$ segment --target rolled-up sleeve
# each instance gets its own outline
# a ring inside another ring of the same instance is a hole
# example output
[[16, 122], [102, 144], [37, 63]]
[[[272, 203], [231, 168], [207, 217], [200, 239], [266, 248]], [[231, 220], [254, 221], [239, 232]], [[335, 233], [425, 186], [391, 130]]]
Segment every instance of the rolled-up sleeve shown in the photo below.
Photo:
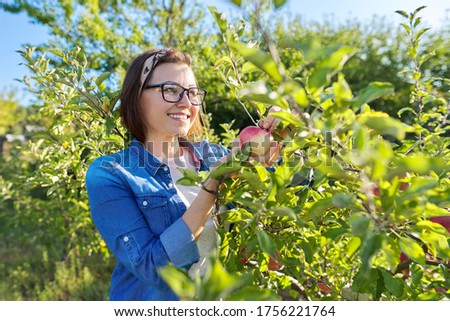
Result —
[[189, 228], [181, 218], [180, 218], [165, 230], [160, 236], [161, 242], [171, 262], [176, 266], [181, 267], [185, 267], [192, 264], [193, 260], [198, 261], [199, 259], [199, 251], [194, 237]]

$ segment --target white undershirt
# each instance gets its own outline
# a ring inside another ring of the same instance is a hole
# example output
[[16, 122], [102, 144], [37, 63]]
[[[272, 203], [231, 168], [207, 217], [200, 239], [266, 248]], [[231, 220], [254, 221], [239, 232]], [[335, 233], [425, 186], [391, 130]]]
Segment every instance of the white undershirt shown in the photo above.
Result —
[[[179, 168], [186, 169], [196, 170], [190, 153], [187, 149], [183, 148], [183, 155], [179, 157], [166, 159], [165, 163], [169, 166], [171, 175], [174, 182], [175, 182], [175, 187], [179, 196], [188, 208], [190, 206], [198, 194], [201, 189], [197, 186], [190, 186], [178, 184], [176, 183], [183, 175]], [[199, 250], [200, 258], [199, 262], [195, 263], [189, 270], [189, 274], [192, 278], [197, 274], [204, 275], [207, 269], [207, 258], [216, 248], [218, 239], [216, 229], [216, 220], [211, 218], [211, 215], [208, 215], [208, 218], [201, 234], [196, 242]], [[185, 155], [188, 157], [186, 161]]]

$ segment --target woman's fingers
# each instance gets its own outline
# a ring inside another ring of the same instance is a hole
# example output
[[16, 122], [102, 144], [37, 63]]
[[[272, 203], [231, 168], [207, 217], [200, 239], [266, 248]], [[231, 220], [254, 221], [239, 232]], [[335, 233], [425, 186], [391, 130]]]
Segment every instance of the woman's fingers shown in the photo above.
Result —
[[267, 117], [265, 119], [261, 119], [258, 125], [262, 128], [269, 131], [270, 132], [274, 131], [275, 129], [281, 121], [280, 119], [273, 116], [271, 116], [271, 113], [277, 112], [282, 110], [282, 108], [278, 106], [271, 106], [269, 110]]

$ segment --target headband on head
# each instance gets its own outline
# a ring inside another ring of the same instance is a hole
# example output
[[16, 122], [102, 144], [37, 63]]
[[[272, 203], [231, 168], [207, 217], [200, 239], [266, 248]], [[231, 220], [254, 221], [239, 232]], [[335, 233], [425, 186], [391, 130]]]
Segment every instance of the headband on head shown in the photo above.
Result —
[[155, 66], [161, 57], [162, 57], [167, 53], [164, 49], [155, 53], [146, 59], [143, 65], [143, 67], [141, 73], [139, 85], [139, 91], [138, 96], [140, 96], [141, 91], [148, 76]]

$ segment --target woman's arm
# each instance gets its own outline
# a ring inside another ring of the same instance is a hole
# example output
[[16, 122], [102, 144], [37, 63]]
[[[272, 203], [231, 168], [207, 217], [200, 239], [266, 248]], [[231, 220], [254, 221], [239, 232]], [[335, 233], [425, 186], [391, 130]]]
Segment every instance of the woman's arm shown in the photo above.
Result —
[[196, 241], [203, 230], [205, 224], [207, 220], [208, 216], [212, 209], [214, 205], [217, 196], [213, 193], [218, 193], [219, 183], [216, 179], [209, 178], [204, 184], [204, 188], [202, 188], [192, 204], [183, 215], [182, 218], [183, 220], [189, 228]]
[[139, 207], [136, 197], [126, 183], [117, 172], [122, 169], [114, 169], [111, 161], [101, 157], [92, 163], [86, 175], [86, 184], [88, 192], [92, 217], [96, 227], [107, 245], [121, 264], [145, 283], [156, 285], [162, 282], [158, 272], [159, 268], [171, 262], [178, 267], [188, 269], [193, 263], [197, 262], [200, 257], [197, 246], [189, 228], [180, 217], [159, 235], [153, 233]]

